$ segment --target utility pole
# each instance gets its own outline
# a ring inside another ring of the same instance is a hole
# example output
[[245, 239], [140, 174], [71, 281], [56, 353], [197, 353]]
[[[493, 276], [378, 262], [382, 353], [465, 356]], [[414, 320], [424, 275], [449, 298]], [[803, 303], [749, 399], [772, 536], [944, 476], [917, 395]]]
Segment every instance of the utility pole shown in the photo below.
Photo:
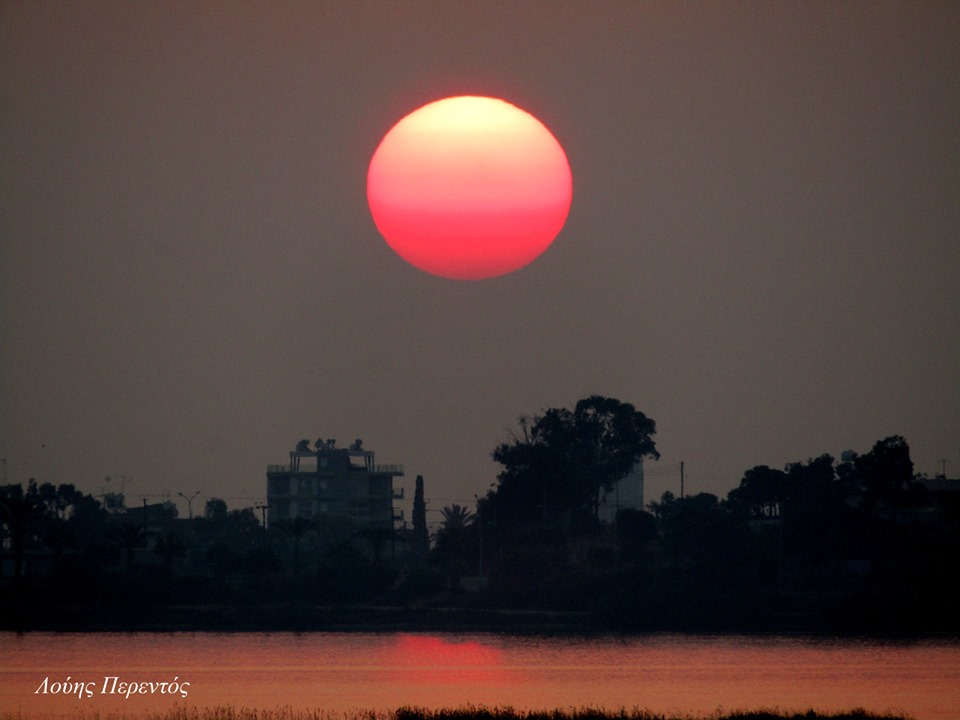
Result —
[[680, 463], [680, 494], [681, 500], [684, 496], [684, 463], [682, 460]]
[[141, 497], [143, 504], [143, 528], [145, 535], [147, 531], [147, 505], [148, 495], [142, 495]]
[[941, 476], [945, 481], [946, 477], [946, 465], [949, 461], [945, 459], [942, 459], [939, 461], [941, 465]]
[[181, 492], [178, 492], [179, 495], [187, 500], [188, 504], [188, 511], [189, 519], [191, 520], [193, 519], [192, 512], [192, 499], [196, 498], [200, 493], [199, 489], [192, 496], [188, 496]]
[[261, 503], [254, 505], [255, 509], [260, 509], [262, 517], [263, 535], [263, 544], [266, 548], [267, 531], [266, 518], [266, 511], [271, 507], [265, 503]]

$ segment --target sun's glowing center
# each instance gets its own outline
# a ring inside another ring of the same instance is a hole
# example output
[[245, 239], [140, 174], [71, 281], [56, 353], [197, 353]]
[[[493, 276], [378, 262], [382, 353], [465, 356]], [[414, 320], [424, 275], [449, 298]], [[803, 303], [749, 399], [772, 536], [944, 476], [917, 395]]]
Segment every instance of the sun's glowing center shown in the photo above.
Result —
[[403, 118], [387, 133], [371, 160], [367, 185], [368, 200], [374, 221], [384, 238], [399, 255], [418, 268], [437, 275], [459, 279], [479, 279], [497, 276], [520, 268], [539, 256], [551, 243], [565, 223], [572, 196], [571, 174], [565, 153], [553, 135], [535, 117], [502, 100], [463, 95], [431, 103]]

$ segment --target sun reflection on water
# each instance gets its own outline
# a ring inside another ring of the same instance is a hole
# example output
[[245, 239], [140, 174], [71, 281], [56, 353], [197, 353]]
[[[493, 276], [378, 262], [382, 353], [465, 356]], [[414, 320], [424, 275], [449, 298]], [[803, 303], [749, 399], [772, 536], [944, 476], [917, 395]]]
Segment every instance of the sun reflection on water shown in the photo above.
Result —
[[[122, 712], [128, 718], [169, 712], [174, 707], [294, 708], [342, 713], [358, 710], [391, 710], [404, 705], [438, 709], [468, 705], [509, 706], [522, 710], [578, 707], [641, 708], [663, 713], [710, 713], [722, 706], [728, 709], [789, 708], [905, 710], [919, 720], [956, 720], [960, 715], [960, 642], [921, 641], [900, 644], [791, 638], [654, 636], [633, 638], [544, 638], [489, 634], [389, 633], [209, 633], [3, 634], [0, 658], [0, 714], [11, 713], [24, 720]], [[179, 679], [190, 683], [189, 697], [112, 697], [38, 696], [33, 692], [45, 678], [102, 681], [107, 675], [120, 675], [123, 680], [150, 681]]]

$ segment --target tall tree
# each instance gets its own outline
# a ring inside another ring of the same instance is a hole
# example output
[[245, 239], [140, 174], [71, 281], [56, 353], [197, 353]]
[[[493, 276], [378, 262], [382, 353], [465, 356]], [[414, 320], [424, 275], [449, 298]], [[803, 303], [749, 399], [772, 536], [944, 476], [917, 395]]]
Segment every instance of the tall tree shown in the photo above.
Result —
[[413, 536], [413, 549], [415, 556], [419, 559], [425, 558], [429, 551], [429, 536], [426, 521], [426, 508], [424, 496], [424, 480], [422, 475], [417, 475], [416, 480], [412, 512]]
[[753, 467], [745, 472], [739, 486], [728, 493], [728, 498], [733, 506], [744, 508], [749, 514], [759, 517], [775, 517], [781, 514], [783, 504], [786, 498], [787, 486], [787, 474], [783, 471], [771, 468], [765, 465]]
[[438, 545], [448, 545], [457, 544], [473, 517], [473, 513], [467, 508], [455, 503], [451, 505], [443, 507], [441, 511], [443, 518], [442, 524], [436, 534]]
[[205, 518], [213, 521], [223, 521], [227, 516], [228, 512], [226, 502], [220, 498], [212, 497], [207, 500], [205, 504], [204, 515]]
[[902, 436], [891, 436], [877, 442], [869, 453], [856, 458], [855, 465], [868, 498], [875, 503], [897, 506], [905, 504], [909, 496], [908, 492], [913, 482], [913, 465], [908, 444]]
[[68, 509], [75, 510], [83, 496], [72, 484], [62, 484], [55, 486], [50, 483], [42, 483], [38, 489], [38, 497], [49, 515], [62, 519], [66, 519]]
[[655, 422], [629, 404], [612, 398], [595, 395], [579, 401], [573, 410], [552, 408], [533, 418], [520, 418], [520, 431], [510, 442], [501, 444], [494, 450], [493, 459], [503, 466], [496, 489], [489, 496], [499, 507], [500, 516], [530, 521], [540, 519], [543, 523], [563, 517], [572, 518], [595, 517], [602, 493], [611, 491], [616, 483], [628, 475], [640, 459], [646, 457], [659, 458], [652, 436], [656, 433]]
[[14, 560], [14, 576], [18, 581], [22, 576], [23, 560], [27, 545], [33, 540], [39, 521], [44, 515], [35, 480], [30, 479], [26, 493], [21, 484], [13, 484], [0, 487], [0, 521], [9, 540]]
[[456, 587], [460, 576], [466, 573], [471, 564], [468, 556], [467, 537], [468, 529], [474, 517], [473, 513], [465, 507], [455, 503], [451, 505], [443, 507], [441, 511], [443, 518], [440, 528], [436, 531], [434, 552], [439, 559], [447, 576], [448, 586], [451, 590]]

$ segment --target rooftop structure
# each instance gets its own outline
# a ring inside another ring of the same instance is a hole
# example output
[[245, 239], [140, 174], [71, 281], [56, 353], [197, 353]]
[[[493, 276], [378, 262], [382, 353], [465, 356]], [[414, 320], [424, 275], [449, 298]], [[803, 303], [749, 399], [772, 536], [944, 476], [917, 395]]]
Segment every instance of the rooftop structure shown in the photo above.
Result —
[[336, 448], [336, 440], [316, 440], [312, 448], [307, 440], [301, 440], [289, 454], [289, 463], [285, 465], [268, 465], [267, 470], [267, 500], [270, 522], [296, 518], [346, 517], [366, 526], [393, 527], [395, 522], [403, 519], [402, 514], [394, 509], [393, 500], [403, 498], [402, 488], [394, 489], [394, 477], [404, 476], [402, 465], [376, 465], [374, 451], [362, 449], [362, 441], [358, 439], [347, 448]]

